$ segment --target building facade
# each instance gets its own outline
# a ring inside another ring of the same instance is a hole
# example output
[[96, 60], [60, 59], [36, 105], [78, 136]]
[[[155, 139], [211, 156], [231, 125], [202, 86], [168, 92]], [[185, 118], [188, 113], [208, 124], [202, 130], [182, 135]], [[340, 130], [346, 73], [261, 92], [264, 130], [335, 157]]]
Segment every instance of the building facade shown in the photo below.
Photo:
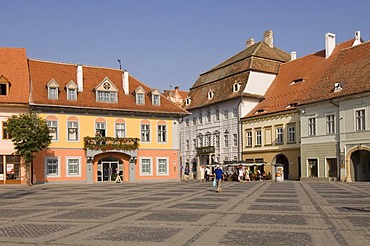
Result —
[[183, 166], [188, 166], [196, 178], [201, 165], [237, 163], [243, 161], [242, 154], [241, 117], [245, 115], [258, 104], [278, 72], [280, 65], [290, 59], [289, 54], [273, 46], [273, 32], [269, 30], [264, 33], [264, 40], [255, 44], [253, 39], [249, 39], [246, 44], [246, 48], [242, 51], [201, 75], [190, 89], [183, 107], [192, 114], [184, 117], [181, 129], [181, 160]]

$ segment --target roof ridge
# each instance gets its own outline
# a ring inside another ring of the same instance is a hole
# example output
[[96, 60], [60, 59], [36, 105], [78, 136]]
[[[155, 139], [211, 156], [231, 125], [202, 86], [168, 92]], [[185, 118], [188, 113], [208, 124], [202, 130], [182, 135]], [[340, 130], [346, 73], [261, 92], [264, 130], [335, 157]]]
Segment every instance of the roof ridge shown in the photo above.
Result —
[[123, 71], [120, 69], [107, 67], [99, 66], [89, 65], [77, 63], [62, 62], [56, 61], [51, 61], [35, 58], [28, 58], [28, 60], [36, 61], [41, 62], [56, 64], [65, 65], [73, 65], [77, 66], [78, 65], [82, 65], [83, 67], [96, 68], [107, 69], [112, 70]]

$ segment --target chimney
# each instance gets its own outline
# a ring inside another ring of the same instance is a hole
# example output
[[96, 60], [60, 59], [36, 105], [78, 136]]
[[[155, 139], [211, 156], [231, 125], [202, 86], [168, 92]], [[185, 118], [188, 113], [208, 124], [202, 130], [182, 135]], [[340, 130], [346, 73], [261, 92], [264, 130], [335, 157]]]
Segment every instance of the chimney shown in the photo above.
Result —
[[124, 70], [122, 76], [122, 86], [125, 93], [127, 96], [129, 93], [129, 76], [128, 71]]
[[326, 58], [328, 58], [332, 53], [336, 45], [335, 36], [335, 34], [330, 33], [326, 33], [325, 36], [325, 50]]
[[78, 91], [81, 92], [83, 91], [83, 70], [82, 65], [77, 65], [77, 81]]
[[270, 48], [273, 48], [273, 32], [272, 30], [268, 30], [266, 31], [265, 31], [264, 35], [264, 39], [263, 41], [267, 44], [268, 44]]
[[355, 40], [352, 46], [357, 46], [355, 45], [361, 44], [361, 40], [360, 31], [356, 31], [355, 34]]
[[293, 51], [291, 53], [291, 60], [293, 60], [297, 59], [297, 52]]
[[252, 46], [253, 44], [254, 46], [255, 41], [254, 43], [254, 38], [251, 38], [247, 40], [246, 43], [246, 48], [248, 48]]
[[175, 86], [175, 91], [178, 91], [179, 90], [179, 86]]

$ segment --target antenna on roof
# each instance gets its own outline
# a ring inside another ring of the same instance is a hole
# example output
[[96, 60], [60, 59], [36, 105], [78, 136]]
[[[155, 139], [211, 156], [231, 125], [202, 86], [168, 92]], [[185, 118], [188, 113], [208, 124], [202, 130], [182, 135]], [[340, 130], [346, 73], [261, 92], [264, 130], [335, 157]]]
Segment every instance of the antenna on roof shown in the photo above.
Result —
[[171, 88], [171, 91], [173, 86], [171, 82], [170, 84], [170, 90]]
[[119, 59], [117, 59], [119, 64], [119, 68], [121, 71], [121, 60]]

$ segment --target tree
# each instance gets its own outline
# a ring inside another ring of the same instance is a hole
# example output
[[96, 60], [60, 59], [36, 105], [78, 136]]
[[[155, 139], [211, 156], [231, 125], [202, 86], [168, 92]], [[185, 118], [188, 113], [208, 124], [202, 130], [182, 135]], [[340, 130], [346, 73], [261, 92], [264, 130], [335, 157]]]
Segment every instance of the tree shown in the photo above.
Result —
[[26, 180], [28, 185], [32, 185], [31, 174], [31, 169], [33, 162], [34, 154], [49, 146], [51, 142], [51, 137], [49, 134], [49, 129], [45, 120], [38, 116], [36, 113], [31, 112], [27, 114], [14, 115], [9, 118], [7, 122], [7, 129], [16, 150], [15, 154], [23, 157], [25, 163], [26, 169]]

